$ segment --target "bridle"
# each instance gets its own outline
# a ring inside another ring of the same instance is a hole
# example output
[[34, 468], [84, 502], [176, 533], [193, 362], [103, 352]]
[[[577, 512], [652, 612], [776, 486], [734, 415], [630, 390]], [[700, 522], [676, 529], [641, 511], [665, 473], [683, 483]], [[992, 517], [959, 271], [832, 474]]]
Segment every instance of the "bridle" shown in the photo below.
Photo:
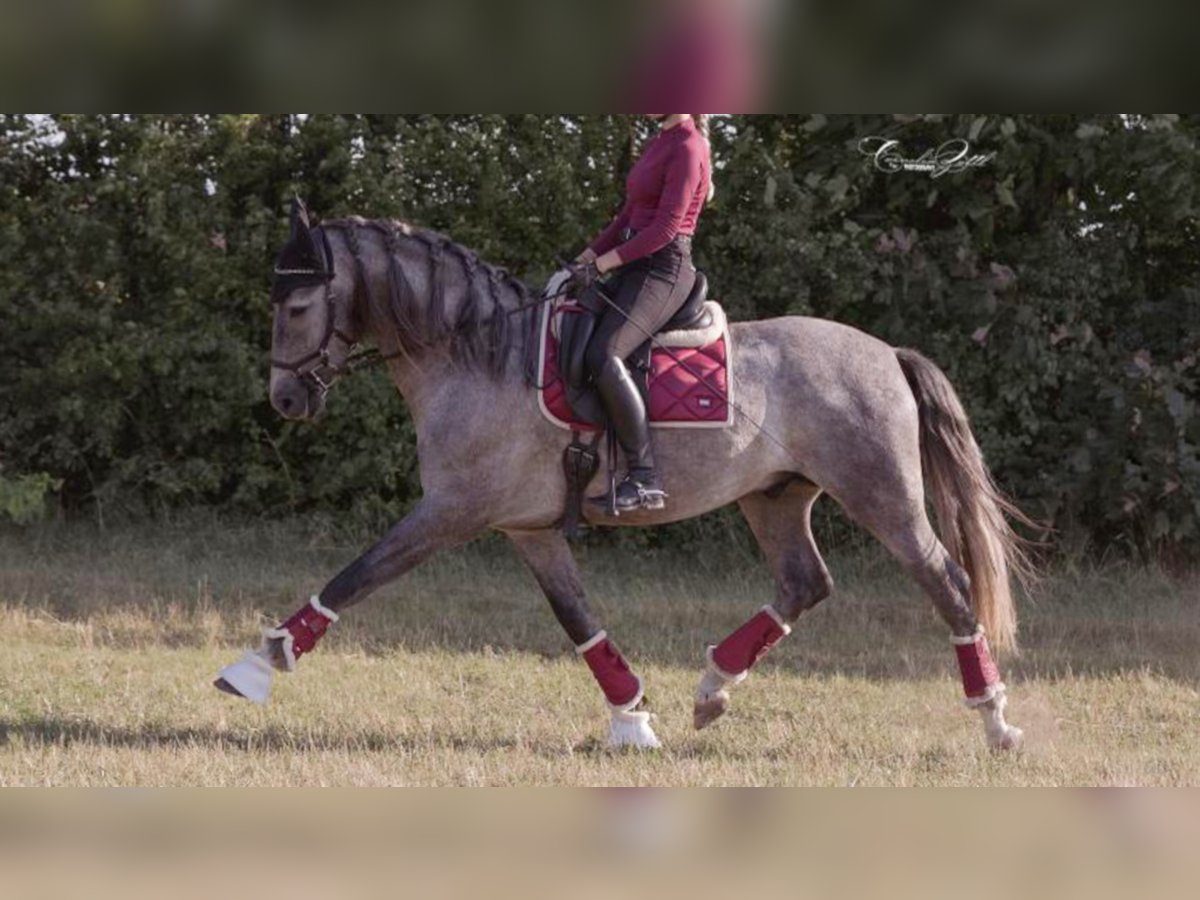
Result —
[[[309, 383], [323, 399], [340, 376], [399, 355], [395, 354], [383, 355], [372, 349], [352, 353], [359, 340], [343, 332], [337, 324], [339, 294], [331, 287], [335, 274], [331, 247], [325, 228], [320, 229], [325, 262], [324, 267], [282, 269], [277, 266], [273, 269], [276, 282], [271, 303], [277, 306], [283, 303], [292, 290], [305, 284], [324, 283], [325, 289], [323, 297], [326, 313], [325, 330], [318, 348], [298, 360], [290, 361], [270, 358], [271, 368], [293, 373], [300, 381]], [[331, 362], [330, 348], [335, 339], [340, 340], [346, 351], [346, 358], [340, 366]], [[292, 281], [292, 286], [285, 290], [279, 288], [280, 280]]]

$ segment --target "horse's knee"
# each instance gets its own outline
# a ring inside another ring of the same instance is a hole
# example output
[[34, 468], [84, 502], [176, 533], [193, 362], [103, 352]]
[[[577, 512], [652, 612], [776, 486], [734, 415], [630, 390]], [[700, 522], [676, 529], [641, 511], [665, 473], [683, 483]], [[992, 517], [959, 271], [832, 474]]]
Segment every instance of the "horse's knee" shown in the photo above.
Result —
[[781, 581], [775, 606], [780, 615], [789, 623], [796, 621], [803, 613], [811, 609], [831, 595], [833, 588], [833, 581], [828, 572], [823, 569], [804, 578], [786, 578]]

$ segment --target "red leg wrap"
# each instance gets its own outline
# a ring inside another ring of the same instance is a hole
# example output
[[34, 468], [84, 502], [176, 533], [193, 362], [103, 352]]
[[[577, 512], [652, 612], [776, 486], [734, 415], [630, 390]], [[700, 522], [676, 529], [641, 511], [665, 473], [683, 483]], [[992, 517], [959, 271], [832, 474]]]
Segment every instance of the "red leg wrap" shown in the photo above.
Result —
[[639, 699], [642, 689], [641, 682], [632, 672], [620, 652], [607, 638], [604, 632], [600, 632], [597, 636], [577, 650], [588, 665], [610, 704], [615, 707], [624, 707]]
[[713, 662], [724, 675], [737, 676], [748, 670], [781, 639], [790, 632], [790, 628], [780, 623], [771, 613], [764, 609], [757, 614], [713, 649], [711, 656]]
[[980, 628], [972, 638], [953, 638], [953, 640], [967, 700], [990, 698], [1001, 683], [998, 670], [991, 656], [985, 634]]
[[291, 655], [292, 663], [304, 654], [310, 652], [325, 633], [331, 623], [337, 620], [336, 614], [317, 606], [318, 600], [314, 597], [309, 604], [299, 610], [277, 628], [268, 633], [268, 637], [283, 637]]

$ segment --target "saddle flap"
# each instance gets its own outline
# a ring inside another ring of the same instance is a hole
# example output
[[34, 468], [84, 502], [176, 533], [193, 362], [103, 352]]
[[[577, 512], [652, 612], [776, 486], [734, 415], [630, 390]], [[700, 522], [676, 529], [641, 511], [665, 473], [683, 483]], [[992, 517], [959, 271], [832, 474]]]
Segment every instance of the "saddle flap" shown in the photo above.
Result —
[[564, 383], [577, 390], [583, 388], [586, 382], [586, 349], [597, 324], [597, 317], [584, 307], [576, 303], [563, 303], [552, 313], [558, 324], [559, 344], [559, 374]]

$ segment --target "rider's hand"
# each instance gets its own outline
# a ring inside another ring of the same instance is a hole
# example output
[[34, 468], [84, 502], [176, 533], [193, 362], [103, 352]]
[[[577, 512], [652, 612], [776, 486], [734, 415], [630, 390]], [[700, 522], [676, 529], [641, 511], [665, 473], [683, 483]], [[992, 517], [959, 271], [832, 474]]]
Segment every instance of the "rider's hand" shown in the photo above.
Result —
[[589, 246], [574, 259], [573, 264], [580, 265], [596, 261], [597, 255]]
[[603, 275], [619, 267], [623, 264], [620, 256], [616, 250], [612, 250], [595, 259], [595, 264], [600, 274]]
[[594, 262], [572, 264], [571, 268], [571, 278], [570, 287], [577, 296], [582, 294], [599, 279], [600, 274]]

